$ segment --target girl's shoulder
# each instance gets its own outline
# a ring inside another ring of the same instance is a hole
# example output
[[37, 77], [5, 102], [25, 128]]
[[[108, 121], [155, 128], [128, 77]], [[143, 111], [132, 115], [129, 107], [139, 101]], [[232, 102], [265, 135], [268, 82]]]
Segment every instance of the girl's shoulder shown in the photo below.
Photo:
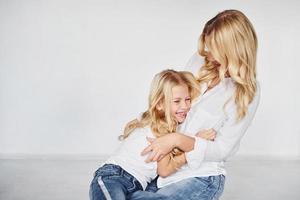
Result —
[[140, 127], [135, 129], [130, 135], [130, 136], [137, 137], [143, 136], [144, 137], [154, 137], [153, 133], [152, 135], [152, 131], [150, 127], [151, 126], [147, 126], [143, 127]]
[[149, 131], [150, 129], [150, 127], [148, 126], [144, 126], [146, 127], [137, 127], [134, 131], [134, 132], [145, 133]]

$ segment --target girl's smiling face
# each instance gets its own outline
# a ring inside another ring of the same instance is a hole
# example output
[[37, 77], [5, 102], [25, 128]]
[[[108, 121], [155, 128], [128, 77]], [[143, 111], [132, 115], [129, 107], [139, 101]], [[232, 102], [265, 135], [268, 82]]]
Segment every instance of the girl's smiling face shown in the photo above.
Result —
[[177, 85], [179, 86], [174, 86], [172, 89], [171, 109], [171, 113], [178, 123], [182, 123], [185, 119], [189, 110], [190, 110], [191, 106], [191, 98], [188, 87], [185, 85]]

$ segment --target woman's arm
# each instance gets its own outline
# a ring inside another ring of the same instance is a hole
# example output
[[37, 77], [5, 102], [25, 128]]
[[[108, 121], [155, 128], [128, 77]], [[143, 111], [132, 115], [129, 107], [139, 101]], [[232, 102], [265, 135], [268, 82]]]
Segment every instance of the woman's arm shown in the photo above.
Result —
[[[163, 157], [169, 153], [175, 148], [179, 148], [181, 151], [186, 152], [192, 151], [194, 148], [195, 141], [195, 137], [192, 137], [178, 133], [174, 133], [155, 139], [151, 138], [147, 138], [151, 145], [150, 145], [142, 152], [142, 156], [152, 151], [153, 154], [150, 154], [146, 160], [146, 162], [148, 162], [160, 160], [161, 159], [158, 158]], [[212, 129], [208, 129], [210, 130], [202, 130], [197, 133], [196, 136], [203, 139], [213, 141], [216, 136], [216, 132]]]
[[240, 141], [243, 136], [244, 135], [254, 116], [259, 102], [259, 96], [260, 92], [258, 87], [257, 94], [252, 103], [249, 105], [247, 114], [243, 119], [236, 123], [236, 110], [234, 105], [227, 114], [230, 116], [218, 132], [216, 137], [214, 141], [208, 141], [204, 139], [196, 137], [191, 137], [180, 133], [170, 134], [157, 139], [142, 152], [145, 154], [150, 151], [154, 152], [147, 159], [148, 162], [153, 161], [158, 161], [161, 155], [165, 155], [170, 152], [173, 148], [177, 147], [186, 153], [187, 163], [191, 166], [197, 167], [204, 161], [225, 161], [229, 157], [235, 154], [239, 146]]
[[155, 139], [151, 138], [147, 138], [147, 140], [151, 143], [142, 151], [141, 155], [145, 155], [149, 153], [150, 153], [145, 162], [150, 162], [159, 161], [169, 153], [176, 147], [180, 149], [185, 152], [191, 151], [193, 148], [195, 141], [196, 140], [192, 137], [178, 133], [171, 133], [173, 134], [168, 134], [159, 138]]

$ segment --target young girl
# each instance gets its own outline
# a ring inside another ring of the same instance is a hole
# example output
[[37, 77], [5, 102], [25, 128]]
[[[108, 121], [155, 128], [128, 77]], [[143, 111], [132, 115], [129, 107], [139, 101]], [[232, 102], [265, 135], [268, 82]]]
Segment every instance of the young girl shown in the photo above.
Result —
[[[200, 94], [198, 84], [190, 72], [177, 72], [173, 70], [165, 70], [155, 76], [152, 82], [150, 92], [148, 110], [143, 113], [140, 120], [135, 119], [126, 125], [124, 132], [120, 139], [124, 140], [122, 145], [116, 153], [105, 162], [103, 166], [96, 171], [90, 187], [90, 199], [94, 200], [105, 199], [114, 199], [119, 200], [124, 199], [134, 192], [140, 190], [144, 190], [149, 182], [158, 175], [165, 177], [176, 171], [180, 167], [185, 164], [184, 156], [179, 149], [175, 149], [170, 153], [158, 162], [145, 163], [146, 156], [142, 156], [140, 152], [148, 144], [146, 137], [157, 138], [176, 131], [178, 125], [184, 121], [191, 106], [191, 102]], [[208, 139], [212, 139], [213, 135], [203, 132], [202, 138]]]

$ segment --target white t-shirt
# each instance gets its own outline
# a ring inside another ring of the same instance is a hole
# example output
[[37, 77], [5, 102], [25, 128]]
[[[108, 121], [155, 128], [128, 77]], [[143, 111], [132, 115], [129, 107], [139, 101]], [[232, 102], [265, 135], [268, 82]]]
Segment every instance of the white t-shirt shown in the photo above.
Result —
[[[231, 78], [227, 78], [204, 94], [203, 93], [207, 88], [206, 84], [201, 86], [202, 95], [193, 103], [191, 108], [185, 121], [180, 127], [179, 132], [186, 134], [190, 136], [194, 136], [200, 130], [213, 128], [217, 131], [217, 135], [215, 141], [208, 141], [198, 137], [195, 137], [195, 142], [194, 149], [186, 154], [187, 164], [183, 166], [175, 173], [165, 178], [159, 177], [157, 183], [159, 188], [191, 177], [196, 177], [213, 176], [222, 174], [225, 175], [224, 161], [237, 152], [241, 139], [245, 133], [254, 116], [259, 103], [260, 89], [258, 84], [256, 96], [248, 107], [248, 111], [245, 117], [237, 123], [236, 121], [237, 115], [236, 106], [233, 100], [228, 103], [224, 112], [223, 107], [227, 100], [233, 96], [235, 92], [235, 86], [234, 82]], [[190, 60], [185, 70], [190, 71], [196, 75], [204, 60], [198, 53], [195, 53]]]
[[157, 176], [157, 163], [155, 162], [146, 163], [145, 161], [148, 155], [142, 156], [141, 155], [142, 150], [149, 145], [149, 144], [146, 138], [147, 137], [155, 138], [149, 126], [135, 129], [129, 136], [129, 137], [124, 140], [119, 148], [104, 164], [115, 164], [120, 166], [126, 171], [135, 177], [141, 184], [144, 190], [147, 186], [147, 182], [149, 182]]

